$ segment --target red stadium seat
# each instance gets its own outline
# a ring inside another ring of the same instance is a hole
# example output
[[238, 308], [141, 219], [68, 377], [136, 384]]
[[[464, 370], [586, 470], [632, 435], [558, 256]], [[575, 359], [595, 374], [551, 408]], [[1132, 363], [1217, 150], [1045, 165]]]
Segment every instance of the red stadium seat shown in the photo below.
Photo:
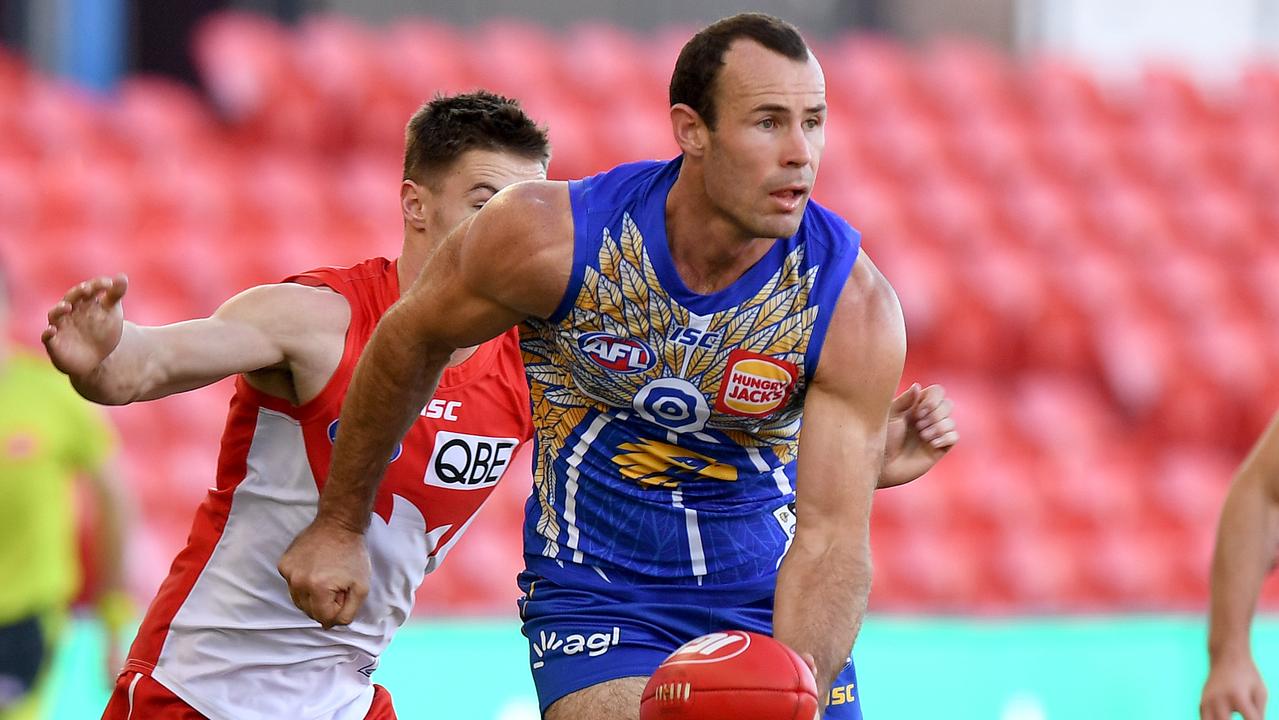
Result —
[[287, 147], [310, 147], [335, 142], [333, 120], [307, 69], [299, 64], [291, 46], [291, 39], [279, 25], [262, 17], [243, 13], [227, 13], [216, 16], [201, 27], [194, 37], [192, 51], [206, 87], [221, 114], [236, 124], [246, 139]]
[[880, 36], [854, 35], [842, 39], [830, 45], [826, 53], [828, 67], [838, 68], [840, 72], [829, 72], [830, 94], [843, 97], [841, 101], [855, 108], [895, 110], [905, 105], [916, 105], [923, 101], [923, 92], [919, 86], [913, 65], [905, 48], [888, 38]]
[[1147, 452], [1134, 440], [1128, 440], [1121, 445], [1112, 441], [1099, 448], [1077, 450], [1065, 442], [1051, 451], [1049, 461], [1042, 464], [1044, 481], [1038, 485], [1044, 495], [1043, 502], [1051, 509], [1053, 526], [1078, 536], [1099, 532], [1109, 527], [1126, 524], [1148, 513], [1147, 485], [1150, 474], [1147, 464]]
[[42, 157], [59, 156], [72, 156], [106, 142], [108, 130], [99, 102], [85, 92], [50, 81], [30, 85], [20, 104], [15, 118], [19, 135]]
[[558, 50], [557, 43], [547, 30], [536, 24], [522, 21], [500, 20], [487, 23], [473, 33], [467, 46], [475, 81], [478, 85], [502, 94], [518, 98], [523, 95], [538, 96], [552, 91], [559, 84]]
[[1084, 564], [1084, 575], [1089, 583], [1097, 588], [1098, 598], [1117, 610], [1132, 610], [1140, 608], [1165, 608], [1170, 602], [1161, 594], [1176, 578], [1175, 559], [1159, 537], [1145, 528], [1129, 526], [1116, 526], [1093, 536], [1090, 543], [1083, 549], [1088, 561]]
[[162, 160], [183, 155], [190, 150], [212, 141], [216, 128], [206, 108], [196, 94], [187, 88], [170, 81], [151, 78], [130, 78], [121, 83], [111, 117], [115, 132], [127, 141], [131, 150], [139, 156], [156, 158]]
[[1082, 566], [1085, 562], [1079, 551], [1078, 538], [1042, 525], [1027, 524], [1002, 534], [995, 545], [989, 549], [989, 560], [994, 588], [1008, 599], [1004, 612], [1016, 608], [1021, 611], [1039, 612], [1079, 610], [1086, 601], [1081, 591]]
[[278, 97], [287, 96], [288, 86], [297, 81], [289, 57], [288, 39], [281, 27], [261, 16], [239, 13], [224, 13], [204, 23], [194, 38], [192, 51], [204, 83], [220, 111], [232, 120], [241, 121], [263, 115], [276, 103]]
[[0, 47], [0, 91], [4, 92], [7, 97], [12, 97], [27, 86], [29, 78], [29, 70], [23, 59], [16, 53], [5, 47]]
[[637, 39], [643, 50], [640, 56], [640, 67], [646, 78], [645, 83], [648, 89], [636, 94], [645, 97], [668, 97], [669, 82], [679, 54], [686, 43], [700, 27], [685, 25], [670, 25], [661, 28], [651, 35]]
[[597, 108], [611, 108], [619, 102], [632, 102], [639, 106], [662, 110], [665, 106], [666, 93], [656, 94], [651, 91], [664, 89], [647, 82], [647, 73], [643, 64], [647, 50], [634, 35], [614, 26], [600, 23], [584, 23], [573, 27], [563, 39], [559, 53], [560, 73], [565, 84], [564, 89], [573, 88]]
[[1182, 69], [1166, 65], [1151, 65], [1144, 70], [1138, 90], [1134, 97], [1133, 107], [1143, 114], [1183, 121], [1193, 125], [1211, 122], [1213, 115], [1213, 110], [1191, 77]]
[[1096, 81], [1080, 67], [1060, 58], [1040, 58], [1025, 71], [1024, 84], [1030, 102], [1036, 113], [1043, 119], [1060, 118], [1068, 122], [1102, 125], [1108, 124], [1113, 120], [1114, 112], [1105, 99]]
[[1258, 214], [1250, 200], [1239, 188], [1225, 183], [1204, 183], [1187, 187], [1176, 195], [1176, 201], [1173, 205], [1176, 221], [1184, 228], [1183, 235], [1193, 246], [1209, 253], [1220, 262], [1245, 262], [1256, 254], [1265, 242]]
[[378, 49], [382, 71], [399, 83], [400, 91], [416, 103], [426, 102], [436, 93], [452, 93], [474, 89], [476, 82], [472, 76], [466, 36], [454, 28], [432, 22], [423, 17], [398, 22], [391, 26], [379, 40]]
[[1156, 462], [1148, 492], [1149, 507], [1171, 524], [1191, 532], [1213, 532], [1228, 484], [1240, 459], [1225, 452], [1203, 448], [1174, 448], [1165, 451]]
[[961, 532], [940, 528], [912, 528], [891, 545], [881, 545], [881, 566], [892, 565], [893, 583], [905, 589], [921, 607], [953, 611], [974, 607], [986, 591], [980, 556], [982, 550], [971, 537]]
[[1168, 189], [1176, 189], [1184, 185], [1187, 179], [1206, 175], [1212, 171], [1216, 157], [1216, 147], [1207, 128], [1173, 122], [1162, 118], [1138, 123], [1124, 133], [1125, 159], [1151, 182]]
[[923, 82], [942, 108], [958, 121], [973, 114], [980, 115], [1014, 109], [1021, 100], [1013, 84], [1007, 58], [987, 45], [953, 39], [946, 39], [934, 43], [924, 54], [921, 71]]
[[1221, 259], [1208, 253], [1186, 252], [1170, 252], [1156, 257], [1152, 257], [1141, 267], [1143, 290], [1170, 312], [1173, 317], [1183, 321], [1209, 316], [1227, 315], [1236, 310], [1237, 292], [1234, 281]]
[[1170, 209], [1162, 203], [1157, 195], [1134, 178], [1114, 175], [1096, 184], [1088, 200], [1091, 219], [1098, 231], [1112, 243], [1128, 252], [1146, 257], [1158, 257], [1174, 246], [1175, 229], [1172, 222]]
[[917, 482], [940, 487], [931, 491], [945, 496], [947, 515], [961, 523], [970, 535], [989, 541], [1007, 533], [1044, 523], [1051, 513], [1044, 490], [1045, 482], [1042, 473], [1046, 466], [1024, 447], [1016, 436], [1005, 436], [1006, 446], [998, 452], [977, 448], [957, 448], [947, 460], [952, 477], [943, 483], [946, 472], [932, 473]]

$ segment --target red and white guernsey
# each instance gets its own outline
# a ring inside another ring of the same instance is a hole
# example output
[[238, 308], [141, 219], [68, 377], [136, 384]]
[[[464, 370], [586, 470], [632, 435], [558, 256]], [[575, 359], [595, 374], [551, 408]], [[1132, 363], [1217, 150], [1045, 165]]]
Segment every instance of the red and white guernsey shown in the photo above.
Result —
[[276, 565], [289, 543], [315, 516], [320, 484], [327, 475], [342, 400], [358, 359], [381, 315], [399, 296], [395, 263], [379, 258], [348, 268], [324, 268], [290, 278], [288, 282], [331, 288], [350, 302], [351, 316], [341, 363], [321, 394], [301, 408], [258, 392], [239, 378], [223, 436], [216, 484], [198, 510], [189, 540], [149, 608], [129, 655], [125, 670], [146, 673], [212, 720], [361, 720], [374, 697], [370, 677], [394, 632], [409, 616], [416, 588], [460, 537], [530, 434], [528, 393], [515, 330], [482, 345], [469, 360], [444, 372], [439, 388], [394, 455], [377, 497], [367, 539], [372, 565], [370, 592], [353, 624], [325, 631], [295, 607]]

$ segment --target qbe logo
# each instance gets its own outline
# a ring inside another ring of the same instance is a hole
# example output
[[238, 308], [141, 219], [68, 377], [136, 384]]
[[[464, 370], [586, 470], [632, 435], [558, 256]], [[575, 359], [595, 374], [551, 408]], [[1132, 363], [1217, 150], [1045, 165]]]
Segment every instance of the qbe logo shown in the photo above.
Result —
[[593, 332], [582, 335], [578, 340], [579, 349], [593, 362], [603, 368], [622, 374], [638, 373], [652, 368], [656, 362], [655, 353], [647, 344], [637, 339], [619, 337], [605, 332]]
[[518, 442], [516, 438], [498, 438], [441, 431], [436, 434], [434, 448], [423, 480], [427, 485], [456, 490], [475, 490], [491, 487], [498, 481], [508, 465]]

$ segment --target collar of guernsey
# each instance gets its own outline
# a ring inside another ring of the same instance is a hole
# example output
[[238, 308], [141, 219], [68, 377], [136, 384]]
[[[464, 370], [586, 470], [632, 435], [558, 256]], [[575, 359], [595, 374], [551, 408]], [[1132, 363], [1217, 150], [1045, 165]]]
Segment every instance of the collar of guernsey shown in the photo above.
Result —
[[677, 160], [628, 164], [569, 185], [574, 227], [574, 261], [568, 291], [551, 318], [531, 322], [522, 342], [536, 431], [534, 486], [526, 514], [525, 553], [531, 571], [563, 582], [654, 587], [668, 593], [673, 586], [749, 587], [768, 591], [794, 532], [795, 463], [804, 394], [817, 365], [833, 308], [858, 256], [860, 235], [837, 215], [810, 200], [798, 233], [780, 240], [733, 284], [708, 296], [688, 290], [676, 271], [666, 237], [665, 204], [682, 162]]

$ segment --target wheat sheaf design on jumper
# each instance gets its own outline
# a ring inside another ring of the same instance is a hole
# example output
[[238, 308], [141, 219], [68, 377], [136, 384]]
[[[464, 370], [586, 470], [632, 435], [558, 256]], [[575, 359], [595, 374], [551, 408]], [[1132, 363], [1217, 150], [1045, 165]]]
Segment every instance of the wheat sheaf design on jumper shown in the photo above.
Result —
[[[672, 329], [690, 324], [691, 313], [665, 293], [645, 246], [643, 236], [630, 214], [623, 215], [620, 235], [604, 228], [596, 266], [584, 267], [582, 283], [569, 313], [556, 325], [537, 324], [523, 344], [526, 372], [530, 380], [532, 410], [541, 438], [535, 483], [542, 511], [539, 532], [552, 538], [560, 531], [552, 466], [557, 453], [574, 446], [591, 411], [608, 413], [619, 407], [627, 409], [641, 388], [658, 377], [682, 377], [701, 389], [712, 403], [732, 352], [739, 349], [785, 359], [798, 367], [803, 378], [804, 357], [819, 308], [809, 306], [809, 295], [816, 281], [817, 266], [801, 271], [805, 248], [801, 244], [786, 256], [778, 269], [753, 296], [710, 317], [704, 332], [720, 334], [721, 342], [710, 348], [665, 341]], [[574, 374], [568, 364], [578, 360], [577, 338], [595, 332], [643, 340], [657, 355], [652, 369], [634, 373], [591, 372], [587, 379]], [[724, 433], [728, 440], [742, 447], [770, 447], [784, 464], [794, 458], [799, 410], [792, 406], [767, 419], [713, 415], [706, 428]]]

